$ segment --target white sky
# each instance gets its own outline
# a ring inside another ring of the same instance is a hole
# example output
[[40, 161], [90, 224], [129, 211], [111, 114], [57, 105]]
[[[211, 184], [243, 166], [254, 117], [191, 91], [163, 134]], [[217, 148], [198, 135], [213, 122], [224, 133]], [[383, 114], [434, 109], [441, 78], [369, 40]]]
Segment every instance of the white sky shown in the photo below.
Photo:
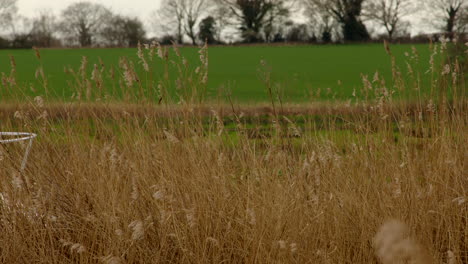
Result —
[[[150, 36], [154, 33], [150, 15], [154, 11], [158, 9], [161, 0], [85, 0], [87, 1], [101, 4], [108, 8], [115, 13], [124, 15], [128, 15], [138, 17], [144, 24]], [[79, 0], [18, 0], [17, 5], [19, 10], [19, 14], [26, 17], [31, 18], [37, 15], [41, 12], [45, 11], [54, 13], [56, 15], [60, 15], [61, 11], [71, 4], [81, 1]]]
[[[135, 16], [138, 16], [144, 20], [149, 16], [150, 12], [158, 8], [160, 0], [86, 0], [88, 1], [101, 4], [109, 8], [116, 13]], [[35, 16], [40, 10], [51, 10], [57, 15], [65, 8], [72, 3], [81, 2], [78, 0], [18, 0], [19, 13], [25, 16], [30, 17]]]

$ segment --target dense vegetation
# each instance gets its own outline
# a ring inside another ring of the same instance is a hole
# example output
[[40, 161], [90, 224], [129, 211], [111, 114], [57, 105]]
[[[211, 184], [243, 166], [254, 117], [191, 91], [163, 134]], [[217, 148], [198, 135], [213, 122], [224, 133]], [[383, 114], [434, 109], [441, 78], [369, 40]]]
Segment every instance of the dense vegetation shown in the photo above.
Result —
[[[193, 52], [189, 50], [167, 57], [167, 49], [156, 45], [138, 53], [138, 61], [122, 60], [91, 66], [96, 58], [91, 58], [72, 73], [68, 88], [75, 92], [73, 99], [57, 96], [55, 78], [60, 80], [65, 73], [54, 73], [54, 64], [46, 64], [48, 59], [77, 62], [69, 58], [56, 58], [48, 54], [75, 54], [77, 60], [81, 53], [120, 52], [120, 50], [42, 51], [36, 54], [43, 67], [37, 71], [37, 79], [41, 86], [30, 87], [19, 69], [23, 63], [35, 64], [25, 75], [37, 67], [29, 50], [23, 60], [16, 60], [17, 71], [8, 70], [2, 77], [0, 131], [26, 131], [38, 133], [25, 172], [19, 168], [25, 144], [0, 144], [0, 262], [7, 263], [286, 263], [468, 263], [467, 190], [466, 164], [468, 136], [465, 70], [458, 59], [447, 55], [447, 43], [432, 45], [429, 69], [409, 66], [403, 71], [393, 64], [390, 79], [383, 79], [384, 75], [368, 75], [351, 101], [291, 104], [284, 101], [275, 83], [275, 69], [291, 69], [299, 61], [274, 52], [281, 49], [306, 57], [308, 48], [252, 48], [259, 54], [263, 49], [283, 60], [273, 61], [273, 72], [263, 62], [257, 74], [263, 85], [268, 103], [247, 106], [230, 100], [218, 103], [207, 100], [206, 86], [210, 78], [207, 48], [200, 49], [198, 68], [187, 67], [182, 54]], [[105, 99], [111, 88], [100, 78], [114, 66], [117, 86], [123, 94], [120, 101]], [[226, 66], [230, 63], [222, 58], [236, 59], [229, 52], [249, 53], [244, 48], [224, 50], [214, 48], [211, 57]], [[147, 90], [140, 80], [156, 69], [162, 69], [156, 90]], [[371, 72], [398, 53], [386, 46], [389, 57], [375, 63], [365, 61], [366, 56], [358, 57]], [[422, 92], [409, 101], [397, 97], [400, 90], [411, 89]], [[235, 75], [235, 68], [225, 71], [234, 81], [242, 80], [243, 74]], [[336, 81], [349, 69], [336, 66]], [[175, 78], [166, 76], [165, 66], [175, 68]], [[424, 58], [409, 52], [410, 62]], [[419, 79], [427, 74], [432, 77], [427, 85]], [[330, 59], [336, 65], [354, 61]], [[144, 68], [140, 74], [133, 69], [138, 65]], [[316, 47], [325, 51], [333, 47]], [[21, 96], [28, 89], [29, 97]]]

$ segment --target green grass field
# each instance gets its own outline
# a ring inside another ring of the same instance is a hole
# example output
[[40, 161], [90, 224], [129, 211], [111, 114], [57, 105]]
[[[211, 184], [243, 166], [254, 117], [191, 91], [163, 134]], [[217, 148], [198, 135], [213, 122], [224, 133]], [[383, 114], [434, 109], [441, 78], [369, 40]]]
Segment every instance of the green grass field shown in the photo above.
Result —
[[[209, 47], [209, 75], [208, 92], [211, 99], [221, 98], [225, 97], [226, 91], [230, 91], [234, 100], [246, 103], [264, 101], [268, 99], [264, 86], [259, 79], [260, 60], [265, 60], [269, 66], [274, 83], [279, 86], [286, 102], [298, 102], [312, 100], [312, 93], [315, 101], [318, 93], [320, 99], [333, 99], [344, 100], [352, 97], [354, 89], [359, 90], [362, 85], [361, 74], [368, 75], [371, 80], [377, 70], [384, 77], [388, 85], [392, 84], [391, 61], [382, 44], [370, 44], [366, 45], [294, 46]], [[74, 79], [72, 75], [64, 73], [64, 67], [70, 67], [77, 70], [80, 65], [82, 56], [87, 56], [89, 60], [88, 69], [90, 76], [94, 64], [99, 64], [100, 57], [108, 69], [115, 66], [116, 74], [123, 74], [118, 72], [119, 58], [126, 57], [135, 62], [137, 71], [144, 84], [147, 77], [138, 61], [136, 49], [45, 49], [40, 51], [43, 68], [49, 83], [49, 89], [53, 97], [67, 100], [74, 92], [68, 83]], [[35, 77], [36, 70], [40, 64], [33, 50], [0, 50], [0, 72], [10, 75], [10, 55], [14, 56], [17, 66], [16, 77], [20, 86], [25, 87], [36, 87], [34, 95], [41, 88]], [[423, 85], [430, 82], [430, 75], [425, 73], [429, 67], [429, 60], [430, 54], [429, 45], [414, 45], [419, 55], [419, 59], [415, 66], [414, 59], [411, 63], [422, 73], [421, 78]], [[392, 45], [392, 51], [405, 79], [407, 70], [406, 61], [410, 60], [404, 52], [412, 53], [412, 45]], [[188, 59], [190, 66], [195, 66], [199, 63], [198, 56], [198, 48], [188, 48], [181, 48], [182, 55]], [[156, 61], [154, 70], [160, 70]], [[110, 89], [108, 84], [104, 89]]]

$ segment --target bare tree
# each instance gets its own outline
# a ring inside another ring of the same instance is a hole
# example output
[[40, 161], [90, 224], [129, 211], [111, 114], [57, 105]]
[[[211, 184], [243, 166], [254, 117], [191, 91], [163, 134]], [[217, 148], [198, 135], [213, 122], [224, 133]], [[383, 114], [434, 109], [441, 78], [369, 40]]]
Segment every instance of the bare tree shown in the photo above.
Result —
[[0, 29], [5, 28], [11, 25], [14, 16], [17, 12], [17, 8], [16, 4], [17, 0], [0, 0]]
[[209, 0], [163, 0], [159, 8], [155, 13], [154, 17], [157, 19], [156, 24], [157, 30], [162, 31], [167, 35], [174, 35], [178, 43], [182, 43], [185, 35], [189, 37], [193, 45], [196, 45], [197, 37], [197, 27], [203, 15], [209, 13], [208, 11], [210, 8]]
[[11, 23], [11, 31], [10, 35], [11, 43], [11, 47], [16, 48], [31, 48], [33, 45], [30, 32], [31, 32], [32, 26], [31, 20], [26, 17], [22, 16], [16, 13], [12, 18], [15, 23]]
[[270, 42], [275, 41], [275, 38], [280, 38], [280, 35], [284, 34], [285, 27], [289, 25], [293, 25], [294, 23], [288, 19], [290, 13], [293, 6], [291, 5], [286, 6], [285, 2], [279, 4], [273, 5], [271, 10], [267, 15], [262, 29], [266, 42]]
[[154, 17], [156, 18], [155, 25], [159, 31], [163, 31], [167, 35], [175, 35], [176, 39], [179, 44], [183, 43], [184, 29], [184, 7], [186, 0], [163, 0], [161, 4], [159, 9], [155, 12]]
[[309, 20], [310, 27], [312, 28], [314, 34], [319, 38], [322, 43], [328, 43], [332, 41], [334, 36], [338, 39], [339, 31], [339, 24], [333, 15], [322, 8], [317, 7], [314, 2], [308, 1], [307, 2], [304, 10], [304, 14]]
[[215, 28], [216, 39], [219, 41], [223, 41], [223, 34], [227, 28], [231, 25], [229, 16], [230, 14], [230, 9], [225, 6], [215, 5], [214, 9], [212, 12], [214, 15], [214, 19], [216, 23]]
[[238, 27], [242, 34], [244, 41], [249, 42], [256, 42], [262, 39], [260, 34], [266, 25], [271, 24], [279, 17], [287, 14], [288, 6], [286, 5], [293, 1], [281, 0], [217, 0], [218, 5], [219, 5], [230, 10], [230, 15], [237, 21]]
[[60, 30], [64, 35], [66, 37], [73, 42], [77, 43], [81, 46], [92, 46], [97, 39], [106, 23], [106, 21], [110, 19], [112, 14], [107, 8], [101, 5], [88, 2], [78, 2], [67, 7], [62, 13], [62, 18], [60, 24]]
[[341, 24], [342, 28], [342, 32], [343, 36], [346, 41], [364, 41], [370, 39], [369, 33], [361, 18], [362, 13], [363, 9], [363, 5], [367, 0], [304, 0], [308, 8], [316, 9], [319, 12], [327, 13], [332, 16]]
[[196, 45], [197, 34], [195, 30], [197, 25], [198, 24], [202, 14], [206, 12], [209, 5], [207, 0], [188, 0], [184, 1], [182, 6], [184, 17], [184, 28], [187, 35], [191, 40], [193, 45]]
[[457, 28], [459, 32], [463, 32], [464, 33], [468, 32], [468, 6], [465, 6], [463, 10], [462, 9], [462, 13], [457, 21], [458, 21], [458, 24]]
[[388, 38], [392, 40], [395, 34], [399, 31], [404, 31], [405, 27], [408, 24], [401, 20], [403, 17], [407, 15], [412, 11], [411, 0], [370, 0], [365, 7], [365, 16], [383, 26], [388, 34]]
[[442, 29], [452, 38], [456, 32], [464, 32], [466, 29], [466, 24], [463, 19], [468, 11], [468, 1], [464, 0], [425, 0], [423, 1], [425, 4], [427, 9], [431, 15], [432, 21], [436, 21], [436, 26]]
[[54, 34], [57, 28], [56, 17], [50, 12], [45, 11], [41, 11], [38, 16], [33, 19], [32, 23], [31, 36], [32, 40], [36, 46], [45, 47], [50, 47], [55, 39]]

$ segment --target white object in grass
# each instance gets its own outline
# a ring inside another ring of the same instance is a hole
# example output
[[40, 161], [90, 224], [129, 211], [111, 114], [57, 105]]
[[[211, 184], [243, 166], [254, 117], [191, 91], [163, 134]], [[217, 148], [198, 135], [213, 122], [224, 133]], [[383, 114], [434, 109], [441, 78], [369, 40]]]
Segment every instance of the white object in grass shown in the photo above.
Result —
[[[26, 147], [25, 151], [21, 165], [21, 169], [20, 167], [21, 173], [25, 169], [30, 151], [32, 146], [33, 141], [37, 136], [37, 135], [33, 133], [17, 132], [0, 132], [0, 144], [7, 144], [24, 141], [29, 141]], [[4, 137], [8, 137], [5, 140]]]

